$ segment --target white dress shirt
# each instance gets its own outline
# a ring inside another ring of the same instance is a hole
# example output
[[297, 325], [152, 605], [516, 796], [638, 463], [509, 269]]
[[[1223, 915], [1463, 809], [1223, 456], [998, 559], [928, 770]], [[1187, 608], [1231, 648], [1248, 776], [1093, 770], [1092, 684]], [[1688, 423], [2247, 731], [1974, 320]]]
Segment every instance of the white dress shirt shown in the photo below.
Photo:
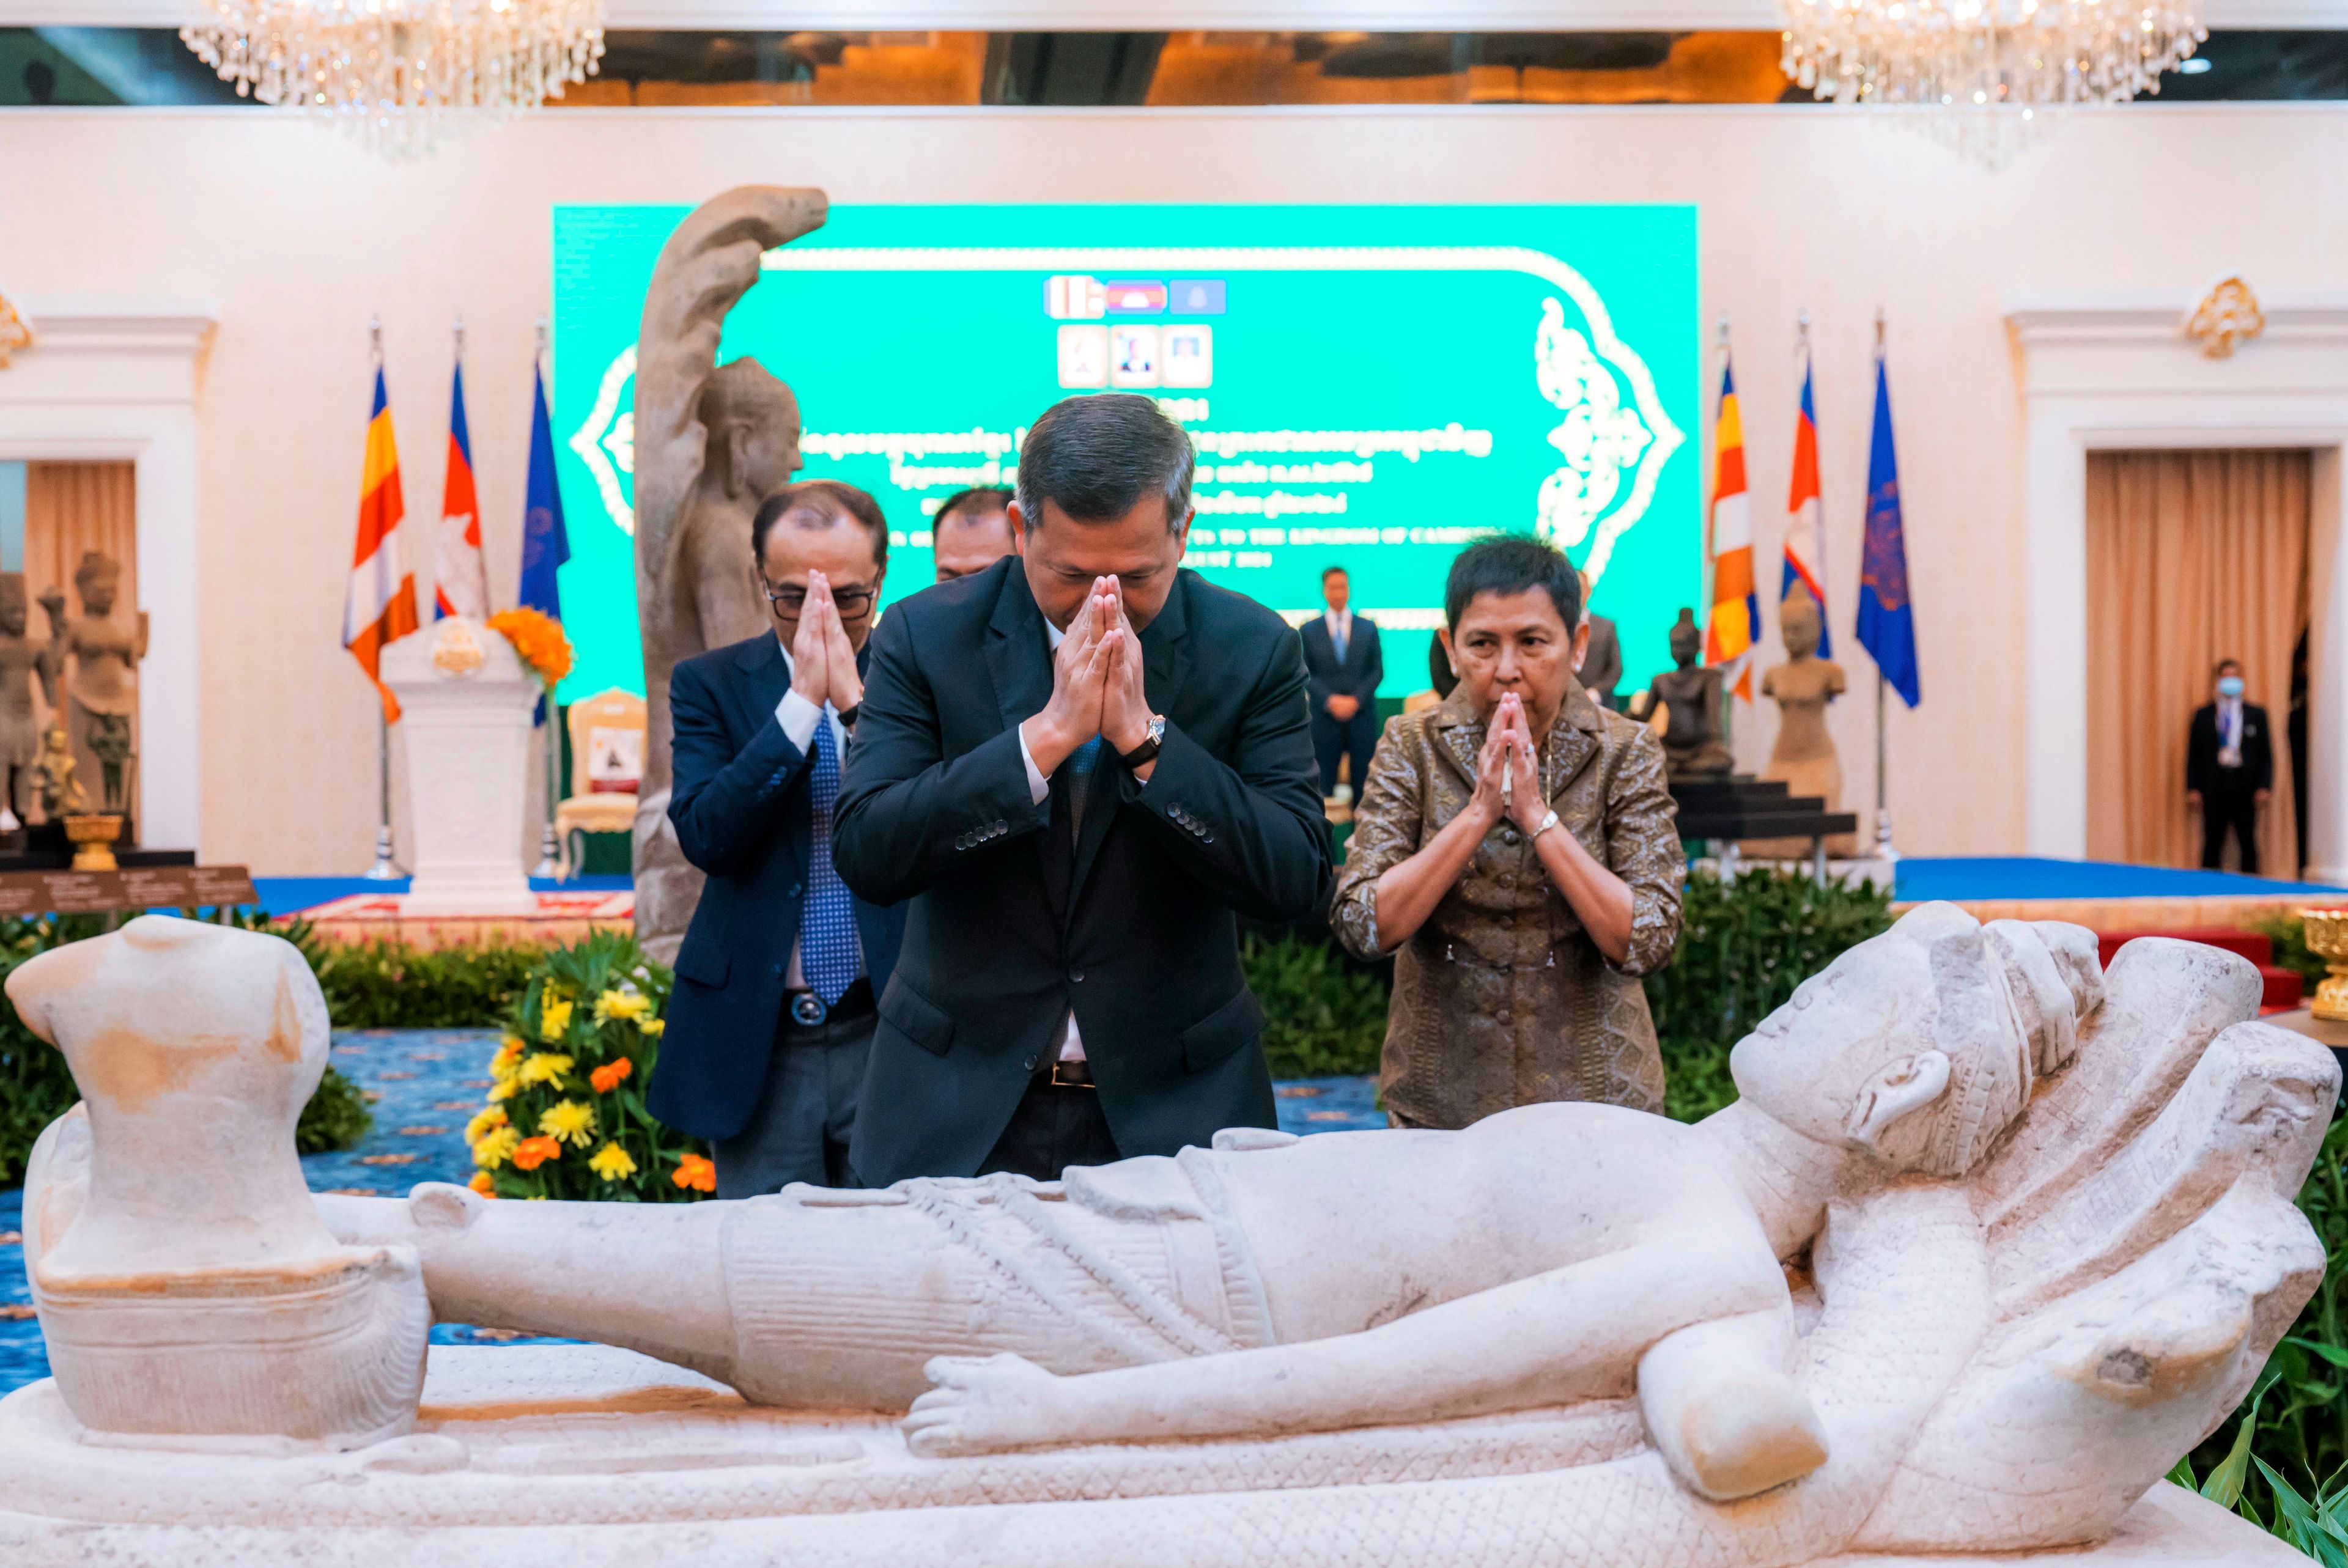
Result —
[[2217, 724], [2220, 745], [2218, 765], [2230, 768], [2241, 767], [2241, 746], [2243, 718], [2243, 698], [2220, 696], [2217, 705]]
[[[829, 723], [837, 758], [843, 762], [848, 734], [829, 701], [819, 707], [793, 688], [788, 690], [775, 710], [776, 718], [785, 735], [802, 753], [808, 751], [819, 721]], [[785, 982], [788, 990], [808, 989], [801, 966], [798, 939], [795, 934]], [[778, 640], [788, 679], [792, 668], [788, 647], [784, 645], [778, 632]], [[859, 974], [864, 974], [860, 933], [857, 938], [860, 951]]]
[[[1048, 795], [1048, 780], [1036, 764], [1025, 738], [1024, 725], [1015, 731], [1031, 792], [1031, 803], [1040, 804]], [[1057, 1060], [1064, 1061], [1082, 1061], [1086, 1056], [1075, 1016], [1071, 1009], [1066, 1019]], [[1045, 620], [1045, 623], [1048, 647], [1055, 653], [1065, 639], [1066, 633]], [[1147, 788], [1147, 780], [1137, 779], [1138, 787]]]

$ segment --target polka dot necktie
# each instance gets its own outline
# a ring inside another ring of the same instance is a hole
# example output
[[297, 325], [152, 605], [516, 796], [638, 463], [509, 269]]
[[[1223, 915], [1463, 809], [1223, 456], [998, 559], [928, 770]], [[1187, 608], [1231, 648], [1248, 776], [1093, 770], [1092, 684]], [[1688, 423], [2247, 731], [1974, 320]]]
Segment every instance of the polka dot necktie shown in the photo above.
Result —
[[813, 829], [812, 867], [801, 920], [801, 972], [808, 985], [827, 1006], [835, 1004], [855, 980], [860, 963], [851, 895], [834, 868], [831, 852], [832, 815], [839, 783], [839, 758], [830, 714], [827, 710], [816, 725], [810, 770]]

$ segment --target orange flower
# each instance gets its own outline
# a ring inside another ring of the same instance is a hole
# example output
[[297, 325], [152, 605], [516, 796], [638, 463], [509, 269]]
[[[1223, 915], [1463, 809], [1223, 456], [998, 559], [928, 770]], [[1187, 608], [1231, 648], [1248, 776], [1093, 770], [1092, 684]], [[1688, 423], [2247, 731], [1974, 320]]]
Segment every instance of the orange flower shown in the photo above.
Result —
[[628, 1058], [620, 1058], [595, 1069], [590, 1073], [590, 1082], [597, 1093], [608, 1093], [633, 1073], [633, 1063]]
[[682, 1189], [711, 1193], [715, 1191], [715, 1164], [705, 1156], [688, 1153], [682, 1157], [672, 1176], [673, 1183]]
[[469, 1184], [472, 1190], [482, 1196], [494, 1199], [496, 1195], [494, 1179], [488, 1170], [477, 1170]]
[[572, 646], [560, 623], [533, 608], [521, 607], [490, 615], [485, 624], [507, 639], [521, 659], [550, 689], [570, 672], [573, 657]]
[[547, 1161], [558, 1157], [561, 1148], [560, 1141], [551, 1136], [540, 1135], [523, 1140], [516, 1148], [511, 1157], [513, 1165], [520, 1171], [530, 1172]]

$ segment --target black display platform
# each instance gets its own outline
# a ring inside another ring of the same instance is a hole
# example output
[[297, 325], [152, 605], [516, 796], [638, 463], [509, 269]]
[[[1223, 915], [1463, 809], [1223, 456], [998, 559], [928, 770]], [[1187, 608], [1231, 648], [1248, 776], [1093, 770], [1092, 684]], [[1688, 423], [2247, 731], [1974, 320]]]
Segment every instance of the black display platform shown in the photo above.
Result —
[[[75, 852], [59, 822], [36, 824], [14, 835], [0, 835], [0, 874], [66, 870], [69, 867]], [[118, 841], [113, 850], [118, 866], [125, 869], [195, 866], [195, 853], [191, 850], [142, 848]]]
[[1678, 808], [1678, 831], [1684, 841], [1763, 838], [1817, 838], [1857, 832], [1857, 814], [1826, 812], [1823, 797], [1791, 795], [1785, 782], [1764, 782], [1752, 775], [1725, 775], [1718, 777], [1674, 780], [1669, 787]]

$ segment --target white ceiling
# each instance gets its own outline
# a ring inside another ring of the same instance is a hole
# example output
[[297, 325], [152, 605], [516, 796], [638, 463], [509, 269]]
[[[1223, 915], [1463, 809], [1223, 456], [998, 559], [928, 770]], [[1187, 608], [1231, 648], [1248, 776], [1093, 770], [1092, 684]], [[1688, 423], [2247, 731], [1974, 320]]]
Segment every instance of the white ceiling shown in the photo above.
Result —
[[[1778, 22], [1776, 0], [606, 0], [608, 26], [620, 28], [695, 27], [790, 30], [815, 27], [880, 29], [1093, 30], [1200, 28], [1309, 30], [1564, 31], [1588, 29], [1772, 28]], [[176, 26], [191, 13], [196, 0], [0, 0], [0, 26], [66, 25]], [[2348, 0], [2201, 0], [2205, 25], [2218, 28], [2280, 27], [2348, 28]]]

